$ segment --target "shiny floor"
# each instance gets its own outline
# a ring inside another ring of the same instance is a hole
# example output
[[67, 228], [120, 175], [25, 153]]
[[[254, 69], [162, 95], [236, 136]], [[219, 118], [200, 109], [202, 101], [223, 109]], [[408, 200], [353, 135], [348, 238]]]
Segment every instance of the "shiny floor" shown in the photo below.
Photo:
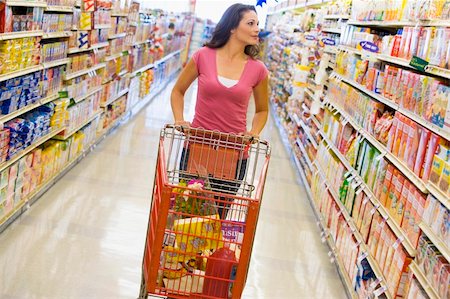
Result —
[[[46, 193], [24, 214], [0, 235], [0, 299], [32, 298], [137, 298], [140, 282], [142, 256], [147, 225], [151, 190], [155, 165], [159, 128], [172, 120], [169, 102], [170, 86], [139, 114], [112, 134]], [[295, 171], [282, 143], [274, 123], [271, 119], [262, 136], [271, 142], [273, 150], [248, 279], [243, 298], [347, 298], [333, 263], [329, 263], [328, 249], [321, 241], [319, 230], [304, 189], [299, 183]], [[187, 102], [188, 114], [192, 116], [195, 93], [191, 91]]]

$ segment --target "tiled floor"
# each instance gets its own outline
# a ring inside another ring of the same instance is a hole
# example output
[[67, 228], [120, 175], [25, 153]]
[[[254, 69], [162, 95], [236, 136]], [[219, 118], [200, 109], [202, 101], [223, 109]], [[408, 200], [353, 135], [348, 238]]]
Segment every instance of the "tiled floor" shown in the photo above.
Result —
[[[65, 176], [22, 216], [0, 235], [0, 299], [26, 298], [136, 298], [139, 290], [144, 239], [146, 232], [159, 129], [172, 120], [169, 99], [170, 89], [167, 89], [133, 120], [123, 126], [105, 140], [89, 155]], [[321, 243], [320, 234], [303, 188], [298, 182], [294, 169], [282, 144], [275, 123], [270, 120], [262, 136], [271, 142], [273, 153], [269, 170], [247, 283], [243, 298], [347, 298], [334, 266], [329, 263], [327, 247]], [[188, 100], [189, 114], [193, 113], [193, 100]]]

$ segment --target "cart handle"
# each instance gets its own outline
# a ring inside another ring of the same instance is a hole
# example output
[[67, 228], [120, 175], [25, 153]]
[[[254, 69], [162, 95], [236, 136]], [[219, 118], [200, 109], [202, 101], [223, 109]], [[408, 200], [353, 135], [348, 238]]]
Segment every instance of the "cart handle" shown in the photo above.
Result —
[[196, 137], [218, 139], [224, 141], [232, 142], [238, 144], [247, 144], [248, 148], [252, 143], [259, 143], [264, 145], [269, 146], [268, 141], [259, 139], [261, 138], [252, 136], [240, 135], [233, 133], [227, 133], [221, 132], [217, 130], [208, 130], [201, 128], [196, 128], [179, 125], [167, 124], [164, 129], [170, 129], [179, 131], [187, 135], [192, 135]]

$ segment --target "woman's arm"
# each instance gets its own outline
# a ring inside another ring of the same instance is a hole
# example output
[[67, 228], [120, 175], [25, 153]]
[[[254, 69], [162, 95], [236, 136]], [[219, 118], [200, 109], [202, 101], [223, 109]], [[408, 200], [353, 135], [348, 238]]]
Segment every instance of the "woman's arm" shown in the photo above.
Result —
[[186, 91], [192, 83], [198, 76], [197, 68], [195, 62], [191, 59], [187, 64], [180, 74], [173, 88], [171, 95], [171, 105], [174, 118], [175, 124], [180, 125], [184, 125], [188, 123], [184, 119], [184, 96]]
[[249, 133], [252, 135], [258, 136], [263, 129], [267, 121], [268, 115], [268, 101], [269, 103], [268, 94], [268, 76], [266, 76], [257, 86], [253, 88], [253, 92], [255, 101], [255, 114], [252, 123], [252, 127]]

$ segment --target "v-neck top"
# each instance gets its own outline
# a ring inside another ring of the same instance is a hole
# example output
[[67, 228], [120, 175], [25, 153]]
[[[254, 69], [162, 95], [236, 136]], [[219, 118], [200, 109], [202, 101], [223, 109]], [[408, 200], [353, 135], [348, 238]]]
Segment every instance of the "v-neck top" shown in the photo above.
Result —
[[250, 97], [254, 88], [268, 75], [268, 71], [263, 63], [255, 59], [249, 58], [237, 83], [231, 87], [227, 87], [220, 83], [218, 77], [216, 57], [216, 49], [212, 49], [207, 47], [202, 47], [194, 53], [192, 58], [196, 64], [198, 75], [198, 88], [197, 99], [194, 118], [192, 124], [193, 127], [202, 128], [209, 130], [216, 130], [227, 133], [242, 133], [247, 131], [247, 112]]

